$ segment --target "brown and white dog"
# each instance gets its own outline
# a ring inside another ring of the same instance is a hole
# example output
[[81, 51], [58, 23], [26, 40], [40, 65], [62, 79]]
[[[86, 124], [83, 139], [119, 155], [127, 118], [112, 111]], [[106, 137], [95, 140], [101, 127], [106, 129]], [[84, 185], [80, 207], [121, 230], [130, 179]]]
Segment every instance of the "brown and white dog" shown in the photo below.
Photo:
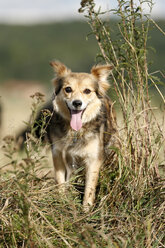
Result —
[[86, 173], [85, 190], [83, 205], [85, 209], [89, 209], [89, 207], [93, 205], [95, 197], [95, 192], [99, 174], [100, 167], [102, 166], [106, 157], [110, 150], [110, 146], [114, 145], [114, 136], [116, 132], [116, 120], [111, 102], [106, 95], [109, 86], [107, 79], [112, 68], [112, 65], [101, 65], [95, 66], [91, 69], [91, 73], [74, 73], [63, 64], [57, 61], [55, 61], [50, 63], [56, 72], [56, 76], [53, 81], [55, 89], [55, 97], [53, 101], [54, 113], [47, 130], [47, 135], [52, 147], [52, 152], [55, 171], [55, 177], [56, 183], [61, 185], [68, 181], [75, 167], [79, 167], [82, 163], [85, 164]]

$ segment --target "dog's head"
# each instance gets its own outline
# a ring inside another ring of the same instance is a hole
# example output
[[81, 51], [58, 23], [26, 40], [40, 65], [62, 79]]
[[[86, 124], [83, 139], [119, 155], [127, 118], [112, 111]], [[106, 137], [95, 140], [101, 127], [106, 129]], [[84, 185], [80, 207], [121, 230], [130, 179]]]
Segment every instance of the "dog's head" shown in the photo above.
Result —
[[50, 63], [53, 67], [56, 73], [56, 77], [53, 81], [55, 89], [55, 99], [53, 103], [55, 110], [61, 114], [65, 119], [69, 120], [72, 128], [77, 131], [82, 127], [83, 123], [89, 122], [96, 117], [100, 110], [101, 104], [101, 99], [106, 93], [109, 87], [107, 80], [107, 78], [112, 68], [112, 65], [102, 65], [94, 66], [91, 70], [91, 74], [85, 73], [74, 73], [63, 64], [57, 61], [54, 61]]

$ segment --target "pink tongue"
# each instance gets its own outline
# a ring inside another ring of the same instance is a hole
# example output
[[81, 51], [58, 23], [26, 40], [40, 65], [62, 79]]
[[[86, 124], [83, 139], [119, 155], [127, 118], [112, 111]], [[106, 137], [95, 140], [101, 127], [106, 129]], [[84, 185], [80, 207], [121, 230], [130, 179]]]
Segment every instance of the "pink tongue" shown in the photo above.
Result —
[[81, 121], [82, 110], [78, 111], [71, 110], [71, 120], [70, 124], [72, 128], [73, 129], [77, 131], [82, 127], [82, 119]]

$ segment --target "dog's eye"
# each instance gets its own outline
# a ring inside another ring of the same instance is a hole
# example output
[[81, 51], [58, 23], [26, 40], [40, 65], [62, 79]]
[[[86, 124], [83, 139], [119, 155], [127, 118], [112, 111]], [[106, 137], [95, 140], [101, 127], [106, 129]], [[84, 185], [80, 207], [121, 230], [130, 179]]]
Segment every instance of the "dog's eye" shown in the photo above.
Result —
[[71, 93], [72, 92], [72, 88], [70, 87], [66, 87], [65, 90], [66, 93]]
[[91, 90], [89, 89], [85, 89], [83, 92], [83, 93], [88, 94], [92, 93], [91, 92]]

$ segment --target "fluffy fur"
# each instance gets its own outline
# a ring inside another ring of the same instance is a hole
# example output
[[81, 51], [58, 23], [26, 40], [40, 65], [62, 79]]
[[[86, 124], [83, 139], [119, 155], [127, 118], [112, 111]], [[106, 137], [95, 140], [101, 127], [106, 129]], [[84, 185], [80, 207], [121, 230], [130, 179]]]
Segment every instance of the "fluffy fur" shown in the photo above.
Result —
[[105, 159], [110, 150], [109, 147], [113, 144], [116, 131], [116, 119], [111, 102], [106, 95], [109, 86], [107, 79], [112, 68], [112, 65], [101, 65], [95, 66], [91, 69], [91, 73], [74, 73], [63, 64], [57, 61], [55, 61], [50, 63], [54, 69], [56, 76], [53, 80], [55, 97], [53, 101], [54, 113], [47, 131], [48, 137], [52, 147], [53, 158], [55, 173], [55, 179], [57, 184], [62, 185], [69, 180], [74, 168], [79, 166], [85, 163], [86, 173], [85, 192], [83, 202], [84, 208], [87, 209], [94, 204], [95, 192], [99, 174], [100, 167], [102, 166]]

